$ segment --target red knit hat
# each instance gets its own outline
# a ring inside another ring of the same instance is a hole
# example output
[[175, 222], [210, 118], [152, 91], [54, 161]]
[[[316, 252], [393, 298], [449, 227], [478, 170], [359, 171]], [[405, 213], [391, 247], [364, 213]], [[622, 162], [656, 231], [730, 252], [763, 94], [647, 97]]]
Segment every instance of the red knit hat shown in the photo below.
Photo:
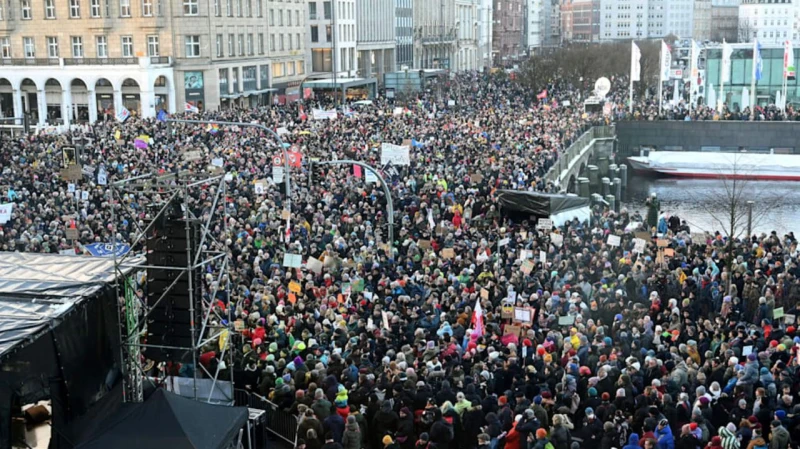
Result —
[[504, 396], [500, 396], [498, 399], [498, 403], [501, 405], [506, 405], [507, 403], [507, 398]]
[[690, 424], [690, 428], [692, 431], [696, 430], [698, 426], [697, 423], [693, 422], [691, 423]]

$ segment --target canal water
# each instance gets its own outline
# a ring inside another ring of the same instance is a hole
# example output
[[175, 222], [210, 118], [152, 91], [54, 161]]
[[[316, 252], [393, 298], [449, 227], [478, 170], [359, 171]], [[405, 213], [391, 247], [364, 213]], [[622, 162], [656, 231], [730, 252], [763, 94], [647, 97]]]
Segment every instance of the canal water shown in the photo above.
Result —
[[[693, 232], [719, 231], [728, 226], [730, 209], [725, 203], [729, 196], [725, 191], [732, 181], [697, 179], [665, 178], [649, 177], [634, 174], [629, 176], [627, 190], [623, 193], [624, 199], [621, 205], [631, 211], [638, 211], [646, 217], [645, 199], [654, 193], [659, 197], [662, 210], [671, 215], [677, 214], [681, 219], [685, 219]], [[754, 233], [768, 233], [774, 230], [781, 236], [791, 230], [800, 236], [800, 182], [776, 181], [744, 181], [745, 188], [737, 190], [742, 192], [741, 205], [750, 200], [755, 201], [753, 224]], [[746, 231], [746, 217], [742, 222], [742, 229]], [[723, 225], [717, 219], [723, 220]]]

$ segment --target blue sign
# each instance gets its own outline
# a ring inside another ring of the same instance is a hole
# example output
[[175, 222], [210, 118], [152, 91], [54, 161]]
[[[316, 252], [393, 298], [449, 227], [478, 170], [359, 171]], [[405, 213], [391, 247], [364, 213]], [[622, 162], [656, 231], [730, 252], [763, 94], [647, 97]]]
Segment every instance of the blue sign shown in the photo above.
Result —
[[[111, 243], [94, 243], [85, 246], [85, 248], [92, 256], [99, 257], [114, 257], [115, 244]], [[130, 245], [120, 244], [116, 244], [116, 256], [120, 257], [126, 254], [130, 249]]]

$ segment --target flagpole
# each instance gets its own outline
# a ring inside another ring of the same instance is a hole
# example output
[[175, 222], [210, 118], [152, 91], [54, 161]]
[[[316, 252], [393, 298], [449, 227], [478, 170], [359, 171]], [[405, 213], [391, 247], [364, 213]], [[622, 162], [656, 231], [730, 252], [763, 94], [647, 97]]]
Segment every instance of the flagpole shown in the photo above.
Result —
[[631, 76], [631, 78], [629, 88], [629, 111], [632, 115], [633, 111], [633, 80]]
[[756, 38], [753, 45], [752, 68], [751, 84], [750, 99], [750, 120], [754, 122], [755, 116], [755, 95], [757, 64], [758, 42]]
[[725, 67], [725, 58], [726, 44], [725, 39], [723, 39], [722, 54], [721, 62], [720, 67], [720, 89], [719, 98], [717, 102], [717, 109], [719, 114], [722, 114], [724, 93], [724, 81], [725, 73], [724, 75]]
[[659, 84], [658, 88], [659, 104], [659, 113], [663, 113], [663, 86], [664, 78], [663, 80], [664, 70], [664, 42], [662, 39], [661, 45], [661, 49], [659, 61], [660, 70], [659, 71]]

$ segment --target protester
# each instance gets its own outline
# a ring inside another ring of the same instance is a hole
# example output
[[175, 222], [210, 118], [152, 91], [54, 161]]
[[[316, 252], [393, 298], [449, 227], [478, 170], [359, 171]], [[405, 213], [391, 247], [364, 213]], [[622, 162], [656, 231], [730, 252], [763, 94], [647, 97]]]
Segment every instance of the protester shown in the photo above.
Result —
[[[536, 218], [512, 216], [496, 205], [497, 189], [557, 192], [564, 188], [543, 177], [573, 141], [592, 124], [625, 118], [584, 113], [575, 105], [589, 93], [555, 82], [544, 100], [503, 76], [469, 73], [411, 99], [342, 106], [337, 120], [311, 120], [311, 109], [334, 107], [324, 102], [188, 115], [192, 118], [261, 123], [279, 132], [297, 161], [291, 172], [291, 201], [287, 201], [281, 183], [271, 182], [273, 159], [282, 153], [272, 136], [248, 127], [176, 124], [133, 118], [123, 124], [103, 122], [63, 135], [2, 136], [0, 166], [5, 182], [0, 192], [14, 205], [10, 220], [0, 225], [0, 247], [6, 251], [88, 254], [95, 243], [117, 243], [143, 249], [134, 239], [169, 197], [164, 193], [179, 172], [184, 179], [199, 179], [202, 173], [226, 175], [222, 192], [216, 180], [189, 194], [187, 212], [210, 224], [205, 249], [229, 256], [225, 277], [222, 259], [209, 263], [201, 277], [206, 301], [214, 305], [211, 329], [233, 324], [229, 350], [233, 352], [235, 387], [274, 402], [277, 411], [299, 415], [298, 435], [307, 448], [427, 449], [468, 448], [572, 449], [574, 445], [658, 449], [734, 448], [783, 449], [798, 444], [797, 330], [793, 322], [800, 304], [797, 240], [793, 233], [728, 237], [666, 226], [657, 235], [639, 214], [593, 206], [589, 221], [536, 230]], [[312, 166], [312, 160], [329, 161], [354, 159], [379, 168], [392, 197], [396, 224], [394, 242], [388, 239], [387, 199], [382, 187], [351, 166]], [[83, 174], [70, 182], [61, 178], [62, 148], [76, 139]], [[411, 142], [409, 165], [380, 165], [380, 144]], [[219, 363], [224, 349], [217, 340], [203, 348], [198, 375]], [[114, 194], [110, 183], [153, 173], [162, 178]], [[512, 321], [507, 307], [531, 308], [531, 322]], [[300, 255], [301, 267], [285, 266], [284, 255]], [[142, 279], [136, 294], [145, 302], [147, 282]], [[620, 245], [609, 244], [609, 235], [620, 236]], [[195, 370], [183, 362], [183, 373]], [[638, 250], [635, 238], [646, 240]]]

